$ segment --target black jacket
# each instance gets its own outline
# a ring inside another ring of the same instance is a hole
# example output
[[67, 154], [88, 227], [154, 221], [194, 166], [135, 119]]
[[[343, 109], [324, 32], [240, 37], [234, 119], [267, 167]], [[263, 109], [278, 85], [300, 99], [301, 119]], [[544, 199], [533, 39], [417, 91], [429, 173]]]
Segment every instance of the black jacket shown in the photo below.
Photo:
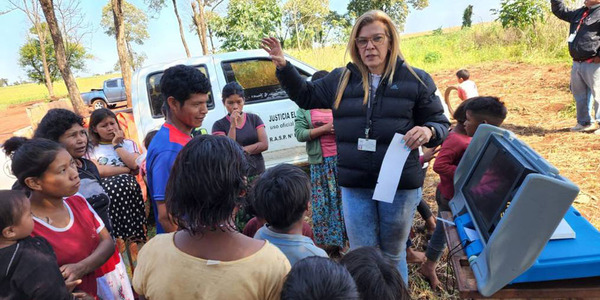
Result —
[[[443, 108], [439, 97], [435, 95], [436, 87], [431, 77], [425, 71], [413, 69], [425, 83], [427, 88], [413, 76], [403, 62], [398, 60], [393, 82], [389, 87], [387, 78], [382, 78], [376, 92], [373, 103], [372, 126], [370, 138], [377, 140], [376, 152], [357, 151], [357, 139], [365, 137], [366, 117], [367, 108], [363, 103], [364, 92], [362, 86], [362, 78], [356, 66], [350, 63], [346, 67], [351, 73], [349, 82], [344, 92], [342, 100], [338, 109], [333, 109], [334, 125], [336, 136], [338, 156], [339, 184], [344, 187], [371, 188], [375, 187], [384, 156], [395, 133], [404, 134], [413, 127], [426, 125], [435, 127], [436, 137], [424, 146], [429, 147], [439, 146], [448, 134], [449, 120], [443, 115]], [[323, 108], [332, 108], [340, 78], [345, 68], [337, 68], [325, 77], [314, 82], [309, 82], [302, 78], [294, 67], [288, 62], [286, 67], [277, 71], [277, 76], [281, 84], [292, 100], [304, 109]], [[418, 158], [418, 150], [412, 150], [403, 170], [398, 189], [415, 189], [422, 186], [424, 177]]]
[[[599, 55], [598, 51], [600, 48], [600, 5], [596, 5], [589, 10], [589, 15], [584, 19], [578, 32], [573, 42], [568, 43], [570, 55], [575, 61], [582, 61]], [[575, 10], [571, 10], [566, 7], [562, 0], [551, 0], [552, 12], [560, 19], [570, 23], [569, 35], [574, 34], [582, 18], [584, 13], [589, 8], [583, 7]]]

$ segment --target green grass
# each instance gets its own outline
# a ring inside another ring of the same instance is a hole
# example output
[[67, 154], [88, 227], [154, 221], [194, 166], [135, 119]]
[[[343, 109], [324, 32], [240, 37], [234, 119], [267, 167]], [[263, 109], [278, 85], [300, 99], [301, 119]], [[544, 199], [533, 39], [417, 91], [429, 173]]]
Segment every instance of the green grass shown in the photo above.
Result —
[[[8, 106], [33, 101], [49, 99], [48, 90], [44, 84], [34, 84], [32, 83], [13, 86], [1, 87], [0, 90], [0, 110], [5, 110]], [[110, 74], [106, 75], [103, 75], [81, 78], [76, 79], [78, 87], [81, 93], [90, 91], [93, 88], [102, 88], [104, 80], [120, 76], [120, 74]], [[65, 97], [68, 93], [63, 81], [54, 82], [54, 91], [56, 96], [61, 97]]]
[[[550, 64], [570, 61], [567, 46], [564, 41], [568, 23], [550, 17], [545, 23], [524, 30], [510, 29], [504, 29], [496, 22], [480, 24], [468, 29], [451, 31], [440, 34], [427, 34], [415, 37], [402, 38], [400, 42], [401, 50], [409, 64], [429, 72], [433, 72], [445, 70], [457, 70], [466, 66], [497, 61], [509, 61], [542, 64]], [[299, 50], [292, 49], [285, 52], [319, 69], [330, 70], [343, 66], [351, 57], [345, 57], [345, 45]]]

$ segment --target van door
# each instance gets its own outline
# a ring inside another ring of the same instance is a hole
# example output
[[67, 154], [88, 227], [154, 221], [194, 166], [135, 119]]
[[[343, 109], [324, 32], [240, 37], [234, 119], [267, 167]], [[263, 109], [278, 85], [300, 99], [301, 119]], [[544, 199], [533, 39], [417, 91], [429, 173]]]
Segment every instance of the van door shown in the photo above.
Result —
[[[269, 149], [263, 154], [267, 167], [283, 162], [291, 163], [307, 159], [304, 143], [297, 142], [294, 131], [295, 117], [298, 106], [290, 100], [285, 92], [281, 87], [275, 75], [275, 66], [266, 56], [221, 61], [220, 66], [225, 84], [236, 80], [244, 89], [245, 97], [244, 111], [258, 115], [265, 125], [269, 143]], [[310, 76], [309, 72], [299, 69], [301, 75], [305, 77]]]

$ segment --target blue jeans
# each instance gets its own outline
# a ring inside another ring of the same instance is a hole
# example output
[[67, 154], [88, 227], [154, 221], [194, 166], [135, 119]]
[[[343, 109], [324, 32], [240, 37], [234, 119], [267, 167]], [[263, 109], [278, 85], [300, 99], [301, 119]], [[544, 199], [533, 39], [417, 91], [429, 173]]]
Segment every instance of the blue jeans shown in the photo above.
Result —
[[570, 88], [576, 103], [577, 117], [577, 123], [583, 125], [588, 125], [595, 122], [600, 122], [600, 64], [583, 62], [573, 62], [571, 73], [571, 77]]
[[372, 200], [374, 189], [341, 187], [342, 193], [343, 210], [347, 233], [351, 249], [367, 246], [379, 247], [386, 256], [396, 263], [405, 283], [408, 284], [408, 269], [406, 259], [406, 245], [415, 212], [422, 195], [421, 188], [410, 190], [397, 190], [393, 203], [388, 203]]

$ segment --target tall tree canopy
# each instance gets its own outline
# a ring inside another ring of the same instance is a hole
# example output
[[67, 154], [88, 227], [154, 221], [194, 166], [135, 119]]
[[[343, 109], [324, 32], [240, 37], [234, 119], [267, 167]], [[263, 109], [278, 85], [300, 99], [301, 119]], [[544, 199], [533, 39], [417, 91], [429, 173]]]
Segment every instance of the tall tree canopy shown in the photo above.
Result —
[[214, 18], [213, 23], [217, 37], [223, 38], [222, 50], [233, 51], [243, 49], [256, 49], [260, 48], [260, 42], [263, 37], [268, 36], [274, 36], [277, 29], [280, 24], [282, 16], [282, 12], [276, 0], [230, 0], [228, 7], [226, 18]]
[[288, 0], [283, 7], [284, 19], [287, 26], [291, 30], [292, 36], [292, 46], [300, 49], [303, 48], [312, 48], [312, 44], [316, 41], [318, 33], [322, 31], [322, 26], [329, 13], [329, 0]]
[[370, 10], [381, 10], [387, 13], [392, 19], [400, 31], [402, 31], [409, 11], [409, 5], [415, 9], [423, 9], [429, 5], [429, 0], [351, 0], [349, 3], [347, 8], [349, 13], [357, 17]]
[[[45, 83], [45, 76], [42, 58], [42, 49], [40, 40], [37, 37], [37, 35], [31, 35], [23, 46], [19, 49], [19, 63], [24, 69], [28, 77], [35, 82], [40, 83]], [[68, 64], [72, 70], [83, 70], [85, 67], [85, 60], [91, 58], [84, 47], [80, 44], [74, 43], [65, 43], [67, 60]], [[50, 39], [45, 40], [46, 61], [48, 65], [49, 75], [52, 82], [57, 81], [61, 75], [57, 63], [54, 45]], [[43, 26], [47, 29], [46, 25]]]

